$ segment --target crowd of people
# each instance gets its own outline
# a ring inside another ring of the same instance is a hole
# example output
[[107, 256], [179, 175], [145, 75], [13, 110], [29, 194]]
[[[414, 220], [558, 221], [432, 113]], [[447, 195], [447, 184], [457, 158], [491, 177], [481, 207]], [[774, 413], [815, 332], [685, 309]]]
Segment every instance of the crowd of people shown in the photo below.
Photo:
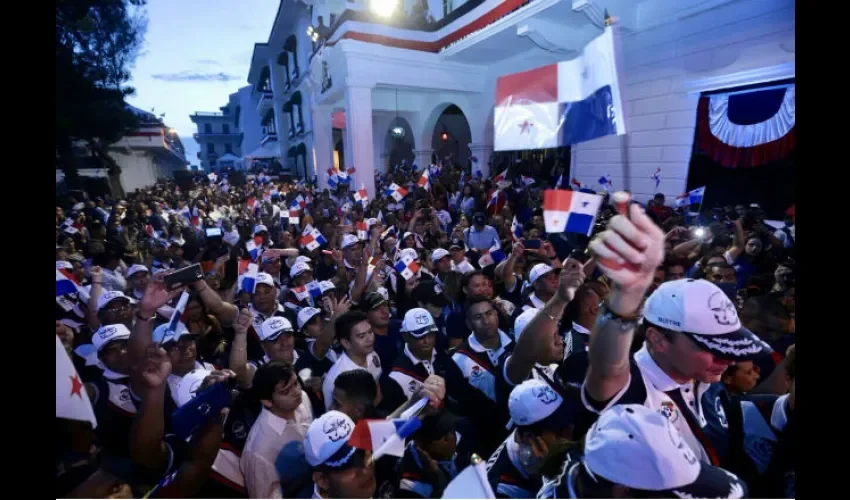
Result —
[[[592, 234], [546, 233], [543, 194], [553, 180], [509, 174], [507, 179], [483, 179], [451, 166], [426, 170], [402, 167], [376, 177], [373, 198], [357, 188], [356, 173], [337, 173], [332, 191], [258, 172], [238, 186], [223, 172], [200, 176], [182, 189], [169, 179], [121, 198], [60, 199], [56, 211], [56, 266], [76, 287], [56, 296], [56, 332], [91, 401], [96, 423], [57, 417], [57, 498], [441, 498], [449, 483], [480, 459], [487, 473], [482, 489], [498, 498], [730, 498], [795, 496], [795, 268], [793, 215], [780, 230], [769, 226], [757, 205], [719, 207], [696, 214], [666, 205], [661, 193], [647, 204], [611, 202], [606, 192]], [[396, 453], [378, 453], [380, 446], [366, 446], [372, 422], [388, 419], [418, 422]]]

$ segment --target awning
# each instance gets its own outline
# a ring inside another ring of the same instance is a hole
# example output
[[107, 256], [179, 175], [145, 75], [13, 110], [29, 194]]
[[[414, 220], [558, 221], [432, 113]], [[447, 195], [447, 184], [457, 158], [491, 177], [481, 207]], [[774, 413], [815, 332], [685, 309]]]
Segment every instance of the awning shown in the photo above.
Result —
[[241, 159], [232, 154], [228, 153], [221, 157], [217, 160], [219, 163], [224, 162], [233, 162], [240, 161]]
[[243, 157], [247, 159], [249, 158], [253, 159], [266, 158], [281, 158], [279, 143], [275, 141], [271, 141], [261, 146], [249, 154], [248, 154]]

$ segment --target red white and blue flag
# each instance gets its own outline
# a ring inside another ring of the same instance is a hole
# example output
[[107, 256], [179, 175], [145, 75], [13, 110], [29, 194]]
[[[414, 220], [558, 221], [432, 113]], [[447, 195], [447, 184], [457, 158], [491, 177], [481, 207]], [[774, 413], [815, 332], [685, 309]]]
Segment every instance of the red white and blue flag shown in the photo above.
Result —
[[577, 191], [559, 190], [545, 190], [544, 195], [544, 220], [546, 232], [551, 233], [573, 232], [590, 236], [602, 199], [597, 195]]
[[626, 131], [619, 83], [614, 30], [609, 25], [601, 35], [590, 41], [576, 58], [499, 78], [496, 85], [496, 106], [494, 116], [494, 150], [499, 151], [539, 149], [571, 145], [610, 135], [624, 135]]
[[522, 237], [523, 233], [523, 227], [517, 219], [515, 215], [512, 222], [511, 227], [512, 240], [515, 242], [519, 241]]
[[491, 265], [497, 264], [505, 260], [506, 256], [504, 252], [499, 245], [495, 245], [482, 254], [478, 261], [479, 265], [482, 269]]
[[58, 297], [64, 295], [78, 292], [78, 283], [71, 273], [64, 269], [56, 269], [56, 296]]
[[429, 169], [424, 169], [420, 178], [417, 183], [417, 186], [422, 188], [426, 190], [430, 190], [431, 183], [430, 182], [430, 174]]
[[598, 181], [605, 191], [610, 191], [613, 187], [613, 185], [610, 174], [608, 176], [604, 175], [600, 177]]
[[661, 167], [658, 167], [656, 171], [653, 175], [652, 177], [655, 181], [655, 187], [656, 191], [659, 188], [661, 180], [661, 175], [662, 171]]
[[407, 196], [408, 192], [406, 188], [400, 186], [393, 182], [387, 189], [385, 194], [393, 198], [397, 202], [399, 202]]
[[705, 190], [705, 186], [695, 189], [683, 194], [676, 197], [675, 202], [676, 207], [688, 206], [697, 204], [701, 204], [703, 199]]
[[394, 268], [406, 281], [416, 275], [420, 268], [413, 257], [409, 255], [402, 255], [398, 262], [395, 263]]
[[262, 245], [262, 236], [258, 236], [251, 240], [246, 241], [246, 248], [248, 251], [252, 261], [256, 261], [259, 257], [263, 250]]

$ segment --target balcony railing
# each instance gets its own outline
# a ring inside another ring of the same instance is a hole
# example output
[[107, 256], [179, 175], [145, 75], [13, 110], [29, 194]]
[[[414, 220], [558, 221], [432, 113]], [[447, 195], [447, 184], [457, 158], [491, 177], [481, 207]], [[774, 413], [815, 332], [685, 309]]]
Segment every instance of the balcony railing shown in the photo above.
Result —
[[276, 141], [278, 140], [277, 135], [275, 132], [264, 132], [264, 133], [263, 137], [261, 141], [261, 145], [264, 145], [269, 142]]
[[[479, 9], [473, 13], [475, 9], [485, 4], [489, 0], [470, 0], [440, 19], [436, 20], [422, 12], [407, 14], [401, 11], [389, 18], [382, 18], [368, 10], [360, 10], [346, 9], [329, 28], [323, 26], [325, 43], [316, 44], [311, 59], [323, 44], [332, 45], [345, 38], [368, 41], [375, 37], [381, 39], [380, 43], [388, 46], [433, 52], [438, 52], [476, 33], [536, 0], [505, 0], [501, 2], [491, 2], [493, 7], [488, 10]], [[364, 25], [374, 25], [374, 30], [364, 27]], [[423, 37], [423, 33], [429, 34]], [[354, 23], [358, 25], [356, 29]]]
[[202, 133], [197, 133], [193, 134], [193, 138], [197, 140], [203, 138], [213, 139], [220, 138], [232, 138], [241, 136], [241, 132], [231, 132], [227, 133], [219, 132], [208, 133], [204, 132]]
[[273, 104], [273, 95], [272, 91], [264, 91], [261, 95], [258, 102], [257, 107], [258, 113], [262, 116], [268, 109], [272, 108]]

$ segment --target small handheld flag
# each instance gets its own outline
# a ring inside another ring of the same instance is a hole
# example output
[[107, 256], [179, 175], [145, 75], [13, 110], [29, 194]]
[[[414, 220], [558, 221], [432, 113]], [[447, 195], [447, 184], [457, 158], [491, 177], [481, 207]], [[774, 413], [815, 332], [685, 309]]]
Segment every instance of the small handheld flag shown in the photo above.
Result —
[[551, 233], [573, 232], [590, 236], [602, 200], [601, 196], [576, 191], [556, 190], [545, 190], [544, 195], [544, 220], [546, 232]]
[[661, 174], [662, 170], [659, 166], [656, 171], [653, 175], [652, 177], [655, 181], [655, 188], [658, 189], [660, 185], [661, 179]]
[[90, 422], [93, 427], [97, 427], [97, 422], [88, 393], [58, 336], [56, 340], [56, 417], [61, 418]]

